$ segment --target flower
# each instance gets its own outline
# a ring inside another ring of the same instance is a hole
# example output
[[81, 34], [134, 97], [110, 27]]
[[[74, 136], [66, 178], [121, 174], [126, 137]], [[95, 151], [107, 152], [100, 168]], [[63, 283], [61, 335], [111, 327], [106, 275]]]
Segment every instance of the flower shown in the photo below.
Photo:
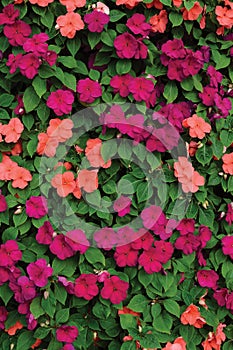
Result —
[[23, 48], [25, 52], [31, 52], [35, 54], [37, 56], [42, 56], [46, 53], [48, 49], [48, 45], [46, 42], [49, 38], [49, 36], [45, 33], [40, 33], [38, 34], [34, 34], [32, 38], [28, 38], [23, 45]]
[[146, 23], [146, 19], [144, 15], [143, 14], [135, 13], [132, 17], [128, 19], [126, 25], [133, 33], [137, 35], [139, 34], [145, 37], [149, 34], [151, 27], [149, 23]]
[[220, 25], [226, 28], [231, 29], [233, 25], [232, 18], [233, 20], [233, 9], [228, 9], [227, 7], [217, 6], [216, 5], [215, 10], [216, 18]]
[[133, 96], [136, 101], [147, 101], [150, 97], [150, 96], [154, 89], [154, 83], [150, 80], [143, 77], [136, 77], [129, 82], [129, 86], [128, 87]]
[[195, 229], [195, 220], [193, 219], [182, 219], [180, 223], [179, 224], [176, 229], [180, 232], [180, 235], [185, 235], [189, 233], [194, 233]]
[[43, 196], [31, 196], [26, 202], [26, 214], [30, 217], [38, 219], [43, 217], [44, 216], [48, 213], [47, 201], [45, 197]]
[[120, 279], [118, 276], [112, 276], [104, 280], [104, 286], [101, 291], [101, 297], [104, 299], [108, 299], [114, 304], [118, 304], [122, 301], [127, 297], [127, 291], [129, 287], [129, 283]]
[[2, 134], [5, 135], [5, 142], [8, 143], [12, 143], [10, 142], [16, 143], [19, 139], [24, 129], [24, 127], [22, 123], [19, 118], [12, 118], [7, 125], [3, 125], [2, 128]]
[[109, 168], [111, 165], [111, 160], [108, 160], [106, 163], [102, 157], [101, 153], [102, 141], [98, 138], [94, 138], [96, 139], [89, 139], [87, 142], [85, 150], [85, 154], [91, 166], [97, 168], [101, 167], [105, 168]]
[[139, 249], [148, 250], [151, 248], [154, 241], [154, 238], [151, 233], [147, 232], [144, 228], [138, 230], [137, 234], [139, 237], [131, 243], [131, 247], [135, 250], [141, 250]]
[[182, 188], [185, 193], [191, 192], [194, 193], [198, 191], [199, 190], [199, 186], [203, 186], [205, 182], [205, 181], [204, 177], [200, 175], [197, 171], [194, 171], [194, 169], [191, 164], [186, 157], [178, 157], [178, 162], [174, 162], [174, 174], [178, 179], [178, 181], [182, 184]]
[[213, 349], [220, 350], [221, 344], [224, 340], [225, 342], [226, 336], [224, 332], [223, 333], [223, 328], [227, 326], [226, 325], [221, 323], [217, 326], [216, 332], [209, 332], [208, 337], [202, 344], [204, 350], [211, 350]]
[[62, 120], [55, 118], [56, 119], [51, 119], [49, 123], [49, 127], [47, 129], [47, 134], [49, 138], [54, 139], [59, 142], [64, 142], [68, 140], [68, 139], [72, 137], [72, 131], [73, 125], [74, 125], [72, 120], [67, 118]]
[[74, 289], [74, 293], [78, 298], [82, 297], [86, 300], [90, 300], [92, 299], [99, 294], [99, 289], [97, 285], [97, 276], [93, 274], [81, 274], [75, 281]]
[[190, 304], [187, 308], [182, 314], [180, 318], [182, 324], [186, 325], [187, 324], [194, 326], [196, 328], [202, 328], [206, 322], [205, 320], [201, 315], [199, 311], [198, 307], [193, 304]]
[[130, 266], [135, 266], [137, 265], [138, 257], [138, 251], [137, 251], [133, 249], [132, 248], [130, 244], [126, 244], [128, 245], [124, 245], [116, 247], [116, 250], [114, 254], [114, 258], [116, 262], [117, 265], [121, 267]]
[[141, 265], [148, 274], [151, 274], [155, 272], [159, 272], [162, 268], [162, 264], [161, 263], [157, 258], [156, 254], [157, 252], [156, 248], [152, 247], [145, 251], [140, 255], [140, 256], [138, 260], [139, 265]]
[[223, 237], [221, 241], [222, 245], [222, 250], [224, 254], [225, 255], [229, 255], [232, 260], [233, 258], [233, 236], [226, 236], [224, 237]]
[[13, 46], [22, 46], [27, 38], [30, 36], [31, 32], [31, 27], [25, 22], [21, 20], [17, 20], [12, 24], [4, 26], [3, 33], [4, 31], [4, 35], [8, 38], [9, 43]]
[[217, 288], [217, 282], [219, 278], [219, 276], [215, 271], [211, 270], [199, 270], [197, 273], [197, 279], [200, 286], [215, 289]]
[[[118, 92], [121, 97], [126, 97], [130, 94], [129, 87], [129, 82], [135, 79], [129, 74], [125, 74], [120, 76], [118, 75], [113, 76], [110, 81], [110, 86], [112, 87], [115, 94]], [[114, 107], [118, 107], [120, 106], [116, 106]]]
[[155, 15], [150, 18], [149, 22], [151, 25], [151, 31], [154, 32], [164, 33], [165, 32], [168, 21], [168, 18], [166, 10], [161, 10], [158, 15]]
[[7, 240], [5, 243], [0, 245], [0, 266], [3, 267], [11, 267], [15, 265], [22, 257], [22, 253], [19, 249], [17, 242], [13, 240]]
[[20, 276], [17, 281], [17, 283], [21, 288], [21, 292], [25, 300], [32, 300], [36, 295], [36, 290], [34, 282], [29, 280], [30, 279], [26, 276]]
[[223, 163], [222, 167], [224, 172], [227, 174], [233, 175], [233, 152], [232, 152], [228, 154], [224, 154], [222, 158]]
[[195, 251], [197, 251], [200, 246], [200, 242], [197, 236], [194, 235], [190, 233], [186, 234], [186, 235], [178, 237], [174, 245], [176, 249], [181, 250], [182, 250], [185, 255], [187, 255], [192, 253]]
[[54, 231], [52, 226], [49, 221], [45, 221], [43, 225], [38, 229], [38, 231], [36, 235], [36, 239], [39, 244], [51, 244], [53, 239], [53, 235]]
[[78, 182], [79, 187], [85, 191], [85, 192], [90, 193], [94, 191], [98, 188], [98, 171], [96, 170], [89, 170], [83, 169], [79, 171], [77, 180]]
[[115, 38], [114, 42], [114, 46], [116, 50], [117, 55], [121, 58], [124, 58], [129, 59], [134, 57], [136, 53], [137, 49], [137, 41], [133, 35], [129, 33], [125, 32], [125, 33], [119, 35]]
[[121, 196], [116, 200], [114, 201], [113, 208], [118, 214], [118, 216], [122, 217], [126, 215], [130, 212], [131, 199], [125, 196]]
[[150, 207], [143, 209], [143, 211], [141, 213], [141, 219], [142, 217], [144, 227], [148, 229], [152, 229], [155, 224], [160, 216], [162, 212], [162, 210], [159, 206], [151, 205]]
[[50, 251], [55, 255], [61, 260], [64, 260], [75, 255], [75, 252], [73, 248], [72, 247], [72, 241], [71, 241], [62, 234], [56, 235], [49, 247]]
[[196, 1], [191, 9], [187, 10], [188, 9], [184, 8], [183, 13], [183, 18], [184, 20], [188, 20], [192, 21], [193, 20], [197, 20], [200, 14], [202, 13], [203, 9], [199, 2]]
[[51, 3], [55, 0], [30, 0], [28, 1], [32, 4], [37, 4], [39, 6], [43, 7], [47, 7], [49, 3]]
[[7, 315], [8, 315], [7, 309], [3, 306], [0, 306], [0, 329], [4, 329], [5, 328], [4, 324], [7, 319]]
[[0, 213], [1, 213], [7, 210], [8, 206], [8, 205], [4, 196], [4, 195], [1, 194], [1, 189], [0, 191]]
[[12, 182], [12, 186], [13, 188], [17, 188], [24, 189], [32, 179], [32, 176], [30, 172], [26, 169], [22, 167], [17, 166], [13, 166], [13, 167], [10, 171], [10, 177], [13, 181]]
[[187, 345], [185, 341], [182, 337], [178, 337], [177, 340], [176, 338], [173, 344], [169, 342], [165, 345], [167, 346], [162, 349], [163, 350], [186, 350], [186, 345]]
[[58, 146], [59, 143], [57, 139], [52, 137], [49, 137], [47, 133], [41, 133], [39, 134], [38, 135], [38, 139], [39, 141], [37, 147], [36, 152], [40, 155], [44, 154], [49, 157], [54, 157], [55, 153], [56, 155], [56, 150]]
[[12, 326], [7, 329], [5, 329], [5, 332], [9, 333], [7, 334], [11, 336], [12, 336], [16, 334], [17, 330], [19, 330], [23, 328], [24, 327], [22, 323], [20, 321], [16, 321], [16, 323]]
[[58, 89], [50, 94], [46, 103], [49, 108], [53, 109], [54, 113], [58, 116], [61, 116], [65, 114], [69, 114], [70, 113], [72, 109], [72, 105], [74, 101], [74, 96], [72, 92], [68, 90], [64, 90]]
[[127, 7], [125, 8], [131, 9], [138, 5], [138, 3], [139, 3], [143, 0], [117, 0], [116, 3], [117, 6], [121, 5], [125, 5]]
[[84, 27], [84, 23], [81, 17], [78, 13], [70, 12], [67, 13], [67, 14], [59, 16], [56, 21], [57, 25], [57, 28], [59, 28], [62, 36], [68, 37], [70, 39], [74, 38], [76, 31], [79, 31], [83, 29]]
[[189, 127], [189, 133], [191, 137], [196, 137], [200, 139], [202, 139], [204, 138], [206, 133], [210, 133], [211, 129], [211, 125], [203, 120], [203, 118], [199, 117], [195, 114], [191, 117], [183, 120], [183, 121], [182, 125], [187, 128]]
[[96, 231], [94, 234], [94, 239], [97, 245], [97, 247], [102, 248], [106, 250], [108, 250], [112, 249], [115, 244], [117, 243], [117, 235], [113, 229], [109, 227], [106, 227]]
[[53, 177], [51, 181], [51, 185], [57, 190], [57, 194], [61, 197], [65, 197], [69, 195], [69, 194], [73, 192], [76, 186], [76, 182], [75, 181], [73, 172], [69, 171], [67, 171], [62, 174], [57, 174]]
[[226, 222], [230, 225], [232, 225], [233, 221], [233, 202], [232, 202], [228, 204], [227, 207], [227, 213], [225, 218]]
[[2, 13], [0, 13], [0, 25], [13, 24], [14, 24], [15, 20], [19, 17], [20, 13], [21, 12], [17, 9], [15, 9], [13, 4], [6, 5], [3, 9]]
[[66, 6], [67, 12], [71, 12], [75, 10], [77, 9], [75, 8], [81, 8], [85, 6], [86, 4], [86, 0], [59, 0], [62, 5]]
[[95, 101], [98, 97], [102, 96], [102, 89], [100, 84], [96, 81], [91, 80], [90, 78], [85, 78], [87, 79], [81, 79], [78, 81], [77, 88], [77, 93], [78, 91], [80, 101], [86, 103], [91, 103]]
[[45, 259], [41, 258], [42, 259], [39, 259], [35, 262], [29, 264], [26, 269], [28, 274], [31, 281], [33, 281], [36, 286], [40, 287], [44, 287], [46, 286], [48, 282], [48, 278], [52, 276], [53, 272], [53, 268], [47, 265], [47, 261]]
[[16, 56], [12, 54], [9, 54], [7, 64], [6, 62], [6, 66], [9, 66], [10, 68], [9, 72], [11, 73], [9, 74], [12, 74], [16, 72], [17, 68], [19, 68], [19, 62], [20, 62], [22, 57], [23, 57], [22, 53], [17, 54]]
[[58, 327], [56, 331], [56, 339], [61, 342], [73, 343], [76, 339], [78, 336], [78, 328], [75, 326], [61, 325], [63, 326]]
[[108, 15], [109, 15], [110, 11], [108, 6], [101, 2], [97, 2], [96, 4], [92, 5], [92, 8], [96, 10], [96, 11], [100, 11]]
[[106, 14], [100, 11], [98, 11], [94, 10], [94, 11], [84, 16], [84, 21], [87, 25], [88, 23], [88, 30], [91, 32], [95, 32], [100, 33], [103, 31], [104, 27], [109, 21], [110, 19], [109, 15]]

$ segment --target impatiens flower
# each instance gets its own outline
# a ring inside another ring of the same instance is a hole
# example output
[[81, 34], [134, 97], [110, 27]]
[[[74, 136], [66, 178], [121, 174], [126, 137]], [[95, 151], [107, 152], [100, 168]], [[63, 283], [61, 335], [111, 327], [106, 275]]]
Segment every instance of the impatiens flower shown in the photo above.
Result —
[[19, 17], [20, 13], [21, 12], [17, 9], [15, 9], [13, 4], [8, 4], [10, 5], [5, 6], [0, 14], [0, 25], [13, 24], [14, 24], [15, 20]]
[[36, 290], [34, 282], [29, 280], [29, 278], [25, 276], [20, 276], [17, 281], [17, 283], [21, 288], [21, 293], [23, 294], [23, 298], [26, 300], [32, 300], [36, 295]]
[[150, 80], [143, 77], [137, 77], [135, 78], [129, 82], [129, 90], [132, 94], [135, 100], [138, 101], [144, 101], [148, 100], [150, 96], [154, 89], [154, 83]]
[[210, 65], [207, 69], [207, 73], [210, 79], [210, 86], [217, 87], [218, 87], [218, 84], [222, 82], [223, 76], [220, 72], [215, 69], [216, 68]]
[[233, 151], [232, 153], [226, 154], [223, 155], [222, 159], [223, 163], [222, 167], [224, 172], [227, 174], [233, 175]]
[[105, 227], [101, 229], [96, 231], [94, 234], [94, 239], [97, 245], [97, 247], [102, 248], [106, 250], [109, 250], [113, 248], [113, 247], [117, 242], [117, 235], [113, 229], [109, 227]]
[[76, 339], [78, 336], [78, 328], [75, 326], [61, 325], [63, 326], [58, 327], [56, 331], [56, 339], [61, 342], [73, 343]]
[[83, 189], [85, 192], [90, 193], [94, 191], [98, 188], [98, 171], [96, 170], [89, 170], [83, 169], [79, 171], [77, 180], [79, 185], [80, 189]]
[[197, 251], [200, 245], [200, 241], [199, 241], [198, 237], [190, 233], [186, 234], [186, 235], [178, 237], [174, 245], [176, 249], [184, 251], [182, 252], [187, 255], [192, 253], [195, 251]]
[[77, 93], [78, 91], [80, 101], [86, 103], [91, 103], [95, 101], [98, 97], [102, 96], [102, 89], [100, 84], [96, 81], [94, 81], [88, 78], [84, 79], [82, 79], [78, 81], [77, 88]]
[[118, 75], [112, 77], [110, 81], [110, 85], [113, 89], [115, 94], [116, 93], [120, 93], [118, 94], [122, 97], [126, 97], [130, 94], [129, 87], [129, 82], [135, 79], [129, 74], [125, 74], [125, 75], [118, 76]]
[[24, 127], [22, 123], [19, 118], [12, 118], [7, 125], [3, 125], [2, 128], [2, 134], [5, 135], [5, 142], [8, 143], [12, 143], [10, 142], [16, 143], [19, 139], [24, 129]]
[[36, 286], [40, 287], [44, 287], [46, 286], [48, 282], [48, 278], [51, 277], [53, 273], [53, 269], [49, 266], [48, 267], [47, 262], [45, 259], [41, 258], [42, 259], [39, 259], [35, 262], [29, 264], [26, 269], [28, 274], [31, 281], [33, 281]]
[[41, 61], [34, 53], [30, 53], [23, 55], [18, 65], [20, 69], [21, 74], [25, 76], [29, 79], [32, 79], [37, 75], [38, 71], [39, 68], [42, 62]]
[[168, 21], [168, 18], [166, 10], [161, 10], [159, 14], [157, 15], [155, 15], [150, 18], [149, 22], [151, 25], [151, 31], [154, 32], [164, 33], [165, 32]]
[[156, 252], [157, 252], [155, 248], [153, 247], [151, 247], [151, 248], [141, 254], [138, 260], [139, 265], [141, 265], [148, 274], [151, 274], [155, 272], [159, 272], [162, 268], [162, 266], [161, 262], [157, 259]]
[[121, 196], [116, 200], [114, 201], [113, 208], [118, 214], [118, 216], [122, 217], [126, 215], [130, 212], [131, 199], [125, 196]]
[[85, 154], [91, 166], [97, 168], [101, 167], [105, 168], [109, 168], [111, 165], [111, 160], [108, 160], [106, 163], [102, 157], [101, 153], [102, 141], [98, 138], [94, 138], [96, 139], [89, 139], [87, 142], [85, 150]]
[[138, 251], [133, 250], [130, 244], [129, 244], [121, 246], [117, 247], [116, 246], [116, 250], [114, 254], [114, 258], [116, 262], [117, 265], [121, 267], [130, 266], [135, 266], [137, 265], [138, 257]]
[[121, 5], [125, 5], [127, 7], [125, 8], [132, 9], [139, 4], [142, 0], [117, 0], [116, 3], [117, 6]]
[[199, 190], [199, 186], [203, 186], [205, 182], [205, 181], [204, 177], [200, 175], [197, 171], [194, 171], [194, 169], [191, 164], [186, 157], [178, 157], [178, 162], [174, 162], [174, 174], [178, 179], [178, 180], [182, 185], [182, 190], [186, 193], [190, 192], [193, 193], [197, 192]]
[[4, 35], [8, 38], [9, 43], [13, 46], [22, 46], [27, 38], [30, 36], [31, 32], [31, 27], [25, 22], [21, 20], [17, 20], [12, 24], [4, 26], [3, 33], [4, 31]]
[[223, 328], [227, 326], [226, 325], [221, 323], [217, 326], [216, 332], [209, 332], [208, 337], [206, 340], [201, 343], [203, 347], [203, 350], [220, 350], [222, 342], [225, 341], [226, 337], [225, 333], [223, 332]]
[[90, 13], [85, 15], [84, 17], [84, 21], [87, 25], [88, 23], [88, 29], [90, 32], [94, 32], [101, 33], [103, 30], [105, 25], [109, 22], [110, 18], [109, 15], [106, 14], [100, 11], [94, 11]]
[[61, 349], [62, 350], [75, 350], [75, 347], [71, 344], [68, 343], [64, 345]]
[[19, 95], [15, 98], [17, 98], [18, 105], [14, 108], [14, 112], [16, 115], [20, 115], [20, 116], [24, 115], [25, 112], [23, 99], [23, 95]]
[[43, 55], [43, 59], [51, 66], [55, 65], [55, 64], [57, 60], [58, 56], [56, 52], [51, 50], [49, 50]]
[[126, 25], [133, 33], [137, 35], [139, 34], [145, 37], [149, 34], [151, 27], [149, 23], [146, 23], [146, 19], [144, 15], [143, 14], [135, 13], [132, 17], [128, 19]]
[[169, 40], [165, 43], [162, 45], [161, 50], [162, 52], [171, 58], [177, 59], [178, 58], [184, 58], [186, 53], [183, 42], [181, 39], [172, 39], [174, 40]]
[[31, 52], [35, 54], [37, 56], [42, 56], [46, 53], [48, 49], [48, 45], [46, 42], [49, 38], [49, 36], [45, 33], [41, 33], [37, 34], [34, 34], [32, 38], [28, 38], [23, 45], [23, 48], [25, 52]]
[[7, 319], [7, 315], [8, 315], [7, 309], [3, 306], [0, 306], [0, 329], [4, 329], [5, 328], [4, 324]]
[[43, 196], [31, 196], [26, 202], [26, 214], [30, 217], [38, 219], [43, 217], [44, 216], [48, 213], [47, 201], [45, 197]]
[[39, 244], [51, 244], [53, 239], [53, 235], [54, 231], [52, 226], [49, 221], [45, 221], [43, 225], [38, 229], [38, 231], [36, 235], [36, 239]]
[[38, 142], [39, 140], [36, 151], [39, 155], [45, 154], [48, 157], [54, 157], [56, 153], [56, 150], [59, 144], [58, 140], [56, 138], [50, 137], [49, 137], [47, 133], [42, 133], [38, 134]]
[[229, 255], [232, 260], [233, 258], [233, 236], [226, 236], [224, 237], [223, 237], [221, 241], [222, 245], [222, 250], [224, 254], [225, 255]]
[[1, 189], [0, 192], [0, 213], [6, 211], [8, 207], [8, 205], [4, 196], [4, 195], [1, 194]]
[[65, 114], [69, 114], [70, 113], [72, 109], [72, 105], [74, 101], [74, 96], [72, 92], [68, 90], [63, 90], [59, 89], [51, 93], [46, 103], [49, 108], [53, 109], [54, 113], [58, 116], [61, 116]]
[[186, 345], [187, 345], [185, 341], [182, 337], [178, 337], [173, 343], [173, 344], [169, 342], [166, 345], [162, 350], [186, 350]]
[[228, 98], [222, 98], [219, 94], [215, 94], [214, 98], [214, 102], [215, 102], [217, 109], [218, 107], [219, 113], [223, 116], [221, 117], [226, 117], [228, 116], [230, 111], [232, 107], [232, 104], [230, 99]]
[[20, 321], [16, 321], [16, 323], [12, 326], [7, 329], [5, 329], [5, 332], [9, 333], [7, 334], [11, 336], [12, 336], [16, 334], [17, 330], [19, 330], [23, 328], [24, 327], [22, 323]]
[[57, 28], [59, 28], [62, 36], [68, 37], [70, 39], [74, 38], [76, 32], [82, 30], [84, 27], [84, 23], [81, 17], [78, 13], [70, 12], [67, 13], [67, 14], [59, 16], [56, 21], [57, 25]]
[[69, 194], [73, 192], [76, 186], [76, 182], [75, 181], [73, 172], [69, 171], [67, 171], [62, 174], [57, 174], [53, 177], [51, 181], [51, 185], [57, 190], [57, 194], [61, 197], [65, 197], [69, 195]]
[[203, 104], [207, 106], [214, 106], [215, 104], [214, 99], [215, 95], [218, 91], [216, 87], [206, 86], [202, 89], [204, 90], [200, 93], [199, 92], [199, 96], [201, 99]]
[[51, 119], [49, 122], [49, 126], [47, 129], [47, 135], [51, 138], [55, 139], [59, 142], [64, 142], [71, 138], [72, 136], [72, 131], [73, 125], [74, 125], [72, 120], [68, 118], [61, 120], [58, 118], [54, 118], [56, 119]]
[[228, 9], [227, 7], [217, 6], [216, 6], [215, 10], [216, 18], [220, 25], [226, 28], [231, 29], [233, 25], [233, 20], [232, 22], [233, 16], [233, 9]]
[[59, 0], [62, 5], [66, 6], [67, 12], [71, 12], [75, 10], [77, 9], [75, 8], [81, 8], [85, 6], [86, 2], [86, 0]]
[[12, 186], [13, 188], [17, 188], [24, 189], [32, 179], [32, 176], [30, 172], [26, 169], [22, 167], [17, 166], [14, 166], [10, 172], [10, 177], [13, 181], [12, 182]]
[[115, 38], [114, 42], [114, 46], [116, 50], [117, 55], [121, 58], [124, 58], [129, 59], [134, 57], [136, 53], [137, 49], [137, 41], [135, 37], [131, 34], [127, 32], [124, 33], [119, 35]]
[[71, 242], [62, 234], [56, 235], [49, 247], [50, 251], [55, 255], [61, 260], [64, 260], [70, 257], [74, 256], [75, 252], [71, 245], [69, 243]]
[[96, 2], [98, 3], [91, 5], [93, 6], [91, 7], [97, 11], [103, 12], [104, 13], [108, 15], [109, 15], [110, 11], [108, 6], [101, 2]]
[[10, 71], [10, 74], [12, 74], [16, 72], [17, 68], [19, 68], [19, 61], [20, 63], [22, 56], [23, 58], [23, 54], [21, 53], [20, 53], [16, 55], [10, 54], [9, 53], [8, 60], [5, 65], [10, 67], [9, 73]]
[[186, 325], [188, 324], [193, 326], [196, 328], [202, 328], [206, 322], [205, 320], [201, 315], [199, 311], [198, 307], [193, 304], [190, 304], [187, 308], [182, 314], [180, 318], [182, 324]]
[[151, 233], [147, 232], [144, 228], [138, 230], [137, 234], [139, 237], [131, 243], [131, 247], [135, 250], [141, 250], [139, 249], [148, 250], [151, 248], [154, 241], [154, 238]]
[[183, 120], [183, 123], [182, 123], [184, 127], [189, 128], [189, 133], [191, 137], [196, 137], [200, 139], [202, 139], [204, 138], [206, 133], [210, 133], [211, 129], [211, 125], [208, 123], [204, 121], [205, 120], [195, 114], [191, 117]]
[[127, 295], [127, 291], [129, 287], [129, 283], [120, 279], [118, 276], [112, 276], [104, 280], [104, 286], [101, 291], [101, 297], [104, 299], [108, 299], [114, 304], [118, 304], [125, 299], [126, 299]]
[[194, 233], [195, 229], [195, 220], [193, 219], [182, 219], [178, 226], [176, 228], [180, 233], [180, 235], [185, 235], [189, 233]]
[[73, 230], [69, 231], [66, 234], [66, 240], [73, 249], [76, 252], [80, 252], [80, 254], [84, 254], [87, 250], [90, 245], [89, 241], [87, 239], [85, 234], [82, 230], [78, 229]]
[[93, 274], [81, 274], [75, 281], [74, 290], [74, 294], [79, 298], [81, 297], [87, 300], [91, 300], [92, 299], [99, 294], [99, 289], [97, 285], [97, 276]]
[[21, 260], [22, 256], [22, 252], [19, 249], [17, 242], [13, 240], [9, 240], [5, 243], [0, 245], [0, 266], [3, 267], [11, 267], [20, 260]]
[[162, 212], [162, 210], [160, 207], [153, 205], [149, 207], [144, 209], [143, 210], [141, 213], [141, 219], [142, 217], [144, 227], [148, 229], [152, 229], [155, 224], [160, 216]]
[[199, 270], [197, 273], [197, 279], [200, 286], [215, 289], [217, 288], [217, 282], [219, 278], [218, 274], [213, 270]]
[[34, 5], [35, 4], [42, 7], [46, 7], [50, 4], [48, 3], [51, 3], [55, 0], [29, 0], [30, 3]]
[[183, 18], [184, 20], [188, 20], [193, 21], [191, 20], [196, 20], [202, 12], [203, 10], [203, 9], [200, 4], [200, 3], [196, 1], [193, 6], [190, 10], [187, 10], [185, 7], [183, 13]]
[[227, 213], [225, 218], [226, 222], [230, 225], [232, 225], [233, 221], [233, 202], [232, 202], [228, 204], [227, 207]]

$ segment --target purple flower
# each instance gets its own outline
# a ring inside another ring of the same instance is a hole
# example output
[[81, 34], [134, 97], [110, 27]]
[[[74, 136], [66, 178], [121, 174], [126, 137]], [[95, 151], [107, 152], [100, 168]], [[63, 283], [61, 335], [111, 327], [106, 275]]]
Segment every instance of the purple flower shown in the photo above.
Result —
[[44, 216], [48, 213], [47, 202], [46, 198], [43, 196], [31, 196], [29, 200], [26, 201], [26, 214], [30, 217], [38, 219], [43, 217]]

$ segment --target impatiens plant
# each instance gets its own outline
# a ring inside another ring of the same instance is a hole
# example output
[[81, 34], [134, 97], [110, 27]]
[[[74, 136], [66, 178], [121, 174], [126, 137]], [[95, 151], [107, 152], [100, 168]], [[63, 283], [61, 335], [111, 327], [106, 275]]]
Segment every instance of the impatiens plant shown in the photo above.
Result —
[[179, 350], [231, 350], [233, 345], [233, 233], [232, 229], [233, 217], [233, 67], [233, 2], [228, 0], [109, 0], [105, 2], [78, 0], [2, 0], [0, 6], [0, 278], [0, 349], [91, 350], [95, 349], [124, 350], [148, 349]]

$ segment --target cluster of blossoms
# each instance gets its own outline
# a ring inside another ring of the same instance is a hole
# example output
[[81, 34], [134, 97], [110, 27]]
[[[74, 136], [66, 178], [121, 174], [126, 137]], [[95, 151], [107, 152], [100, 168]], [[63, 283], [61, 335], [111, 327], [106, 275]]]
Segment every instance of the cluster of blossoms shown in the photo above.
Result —
[[12, 186], [13, 188], [17, 188], [24, 189], [32, 179], [32, 176], [29, 170], [24, 168], [20, 166], [8, 156], [7, 155], [3, 155], [2, 161], [0, 164], [0, 171], [1, 175], [0, 176], [0, 180], [4, 181], [8, 181], [12, 180]]
[[203, 47], [195, 52], [190, 49], [185, 48], [182, 39], [174, 39], [168, 41], [162, 45], [161, 49], [162, 53], [161, 58], [161, 62], [163, 65], [168, 67], [167, 77], [171, 80], [176, 80], [181, 82], [188, 77], [196, 75], [203, 67], [204, 63], [208, 62], [210, 57], [209, 48], [207, 47]]
[[4, 140], [7, 143], [17, 143], [18, 139], [19, 140], [24, 129], [24, 125], [22, 123], [19, 118], [12, 118], [9, 122], [9, 123], [4, 125], [0, 123], [0, 142], [2, 142], [3, 140], [2, 136], [4, 136]]

